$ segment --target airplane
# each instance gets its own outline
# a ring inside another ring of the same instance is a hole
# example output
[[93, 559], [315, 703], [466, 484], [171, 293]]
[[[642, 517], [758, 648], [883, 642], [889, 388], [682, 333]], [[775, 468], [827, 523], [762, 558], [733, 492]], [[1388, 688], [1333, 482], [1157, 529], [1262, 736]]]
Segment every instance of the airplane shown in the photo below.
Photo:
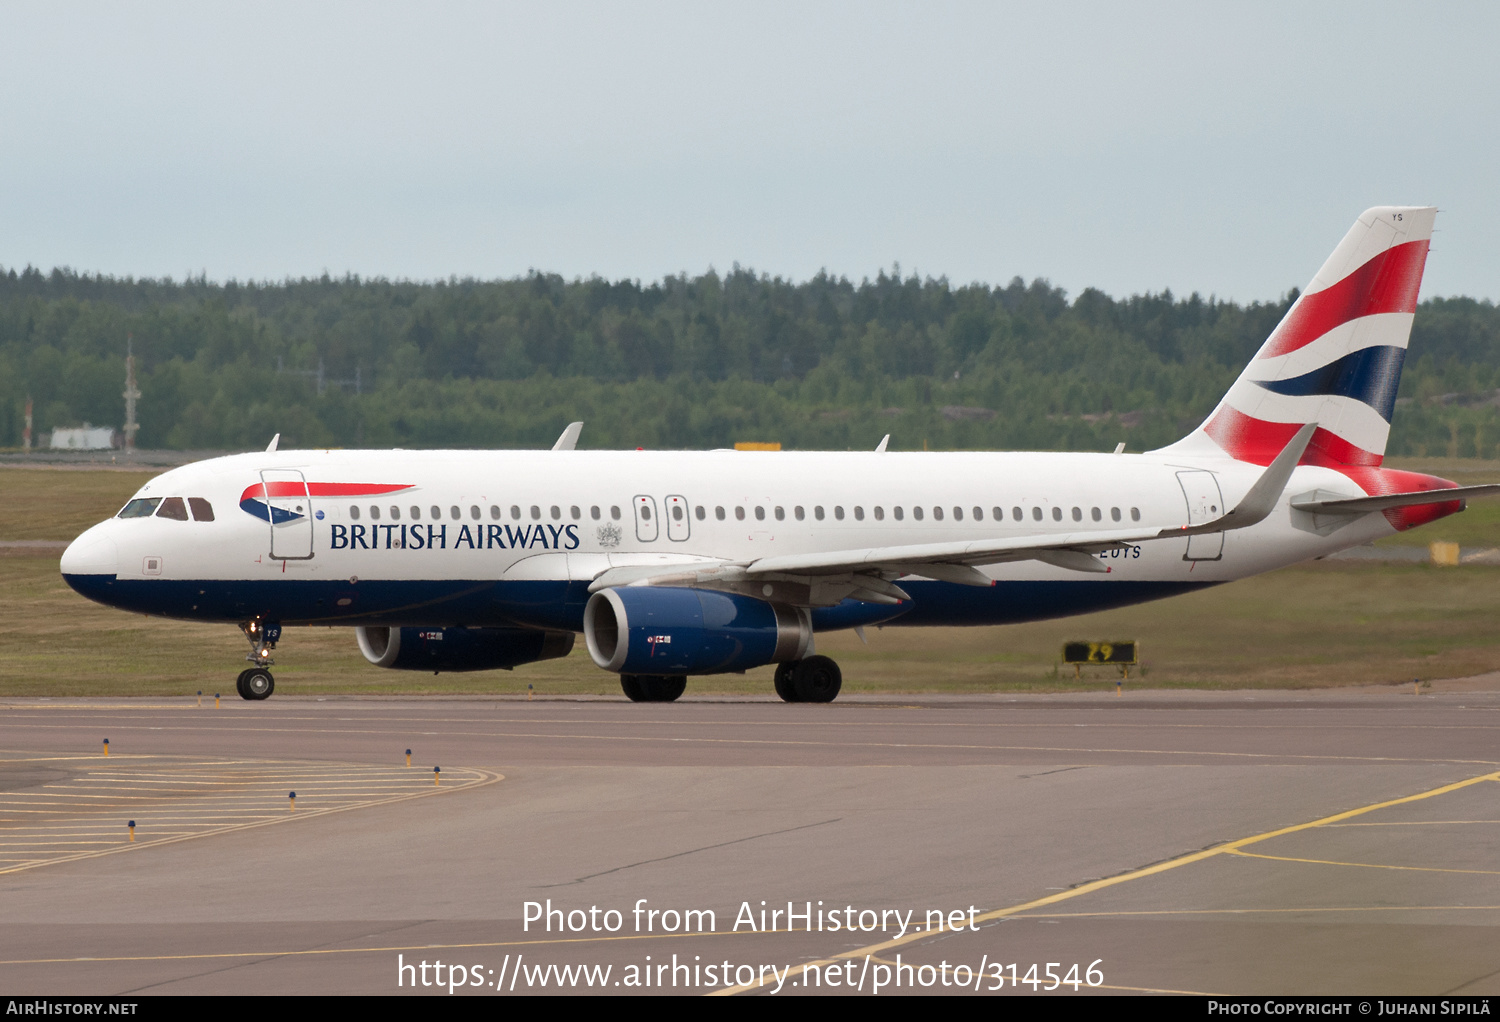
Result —
[[833, 452], [577, 450], [580, 423], [572, 423], [550, 451], [278, 450], [279, 434], [264, 451], [217, 458], [169, 470], [144, 485], [114, 517], [87, 530], [65, 550], [60, 569], [70, 587], [99, 603], [148, 615], [239, 624], [251, 648], [236, 687], [245, 700], [265, 699], [274, 691], [271, 654], [287, 625], [350, 626], [364, 658], [379, 668], [440, 671], [498, 670], [569, 654], [579, 633], [597, 667], [616, 673], [629, 700], [652, 702], [678, 699], [690, 677], [775, 665], [774, 690], [787, 702], [829, 702], [842, 688], [839, 665], [814, 651], [818, 633], [871, 626], [990, 625], [1054, 618], [1180, 595], [1360, 545], [1461, 511], [1469, 498], [1500, 493], [1500, 485], [1472, 485], [1381, 467], [1436, 210], [1392, 205], [1363, 212], [1208, 418], [1176, 444], [1141, 453], [892, 452]]

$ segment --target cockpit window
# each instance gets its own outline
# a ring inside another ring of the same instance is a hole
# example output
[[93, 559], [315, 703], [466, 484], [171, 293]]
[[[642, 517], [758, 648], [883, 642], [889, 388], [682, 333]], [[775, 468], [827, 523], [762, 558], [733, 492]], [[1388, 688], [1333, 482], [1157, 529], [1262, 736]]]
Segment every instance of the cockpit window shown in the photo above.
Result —
[[129, 501], [125, 507], [116, 516], [123, 519], [130, 518], [149, 517], [155, 512], [157, 505], [161, 502], [161, 498], [155, 497], [153, 498], [139, 498]]
[[203, 498], [197, 497], [191, 497], [187, 500], [193, 516], [196, 521], [205, 521], [210, 522], [216, 520], [210, 502]]
[[183, 497], [168, 497], [163, 500], [156, 516], [179, 521], [187, 521], [189, 516]]

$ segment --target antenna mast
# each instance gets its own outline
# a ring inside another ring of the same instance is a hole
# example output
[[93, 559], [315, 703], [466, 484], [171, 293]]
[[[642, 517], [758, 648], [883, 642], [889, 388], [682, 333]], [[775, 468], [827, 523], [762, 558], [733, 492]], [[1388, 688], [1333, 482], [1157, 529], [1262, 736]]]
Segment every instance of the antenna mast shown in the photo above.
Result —
[[128, 335], [126, 367], [127, 373], [126, 388], [123, 394], [126, 404], [126, 416], [124, 428], [124, 444], [127, 455], [135, 453], [135, 435], [139, 428], [136, 418], [136, 401], [141, 395], [137, 385], [133, 352], [133, 335]]

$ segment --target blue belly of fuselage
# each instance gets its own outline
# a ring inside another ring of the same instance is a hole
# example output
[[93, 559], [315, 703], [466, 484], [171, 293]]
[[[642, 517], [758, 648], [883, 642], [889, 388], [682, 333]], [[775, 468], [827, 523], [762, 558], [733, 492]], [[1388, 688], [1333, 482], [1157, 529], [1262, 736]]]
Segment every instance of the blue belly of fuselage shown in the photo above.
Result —
[[[64, 578], [77, 592], [101, 604], [150, 615], [198, 621], [240, 622], [256, 618], [291, 625], [515, 626], [581, 631], [584, 607], [589, 597], [588, 581], [406, 580], [315, 580], [203, 581], [156, 579], [118, 579], [114, 576], [66, 574]], [[811, 611], [817, 632], [884, 623], [903, 626], [994, 625], [1049, 619], [1137, 604], [1207, 587], [1215, 583], [1079, 579], [1075, 580], [1002, 581], [986, 588], [935, 581], [904, 581], [900, 584], [912, 597], [911, 603], [893, 606], [846, 600], [838, 606]]]

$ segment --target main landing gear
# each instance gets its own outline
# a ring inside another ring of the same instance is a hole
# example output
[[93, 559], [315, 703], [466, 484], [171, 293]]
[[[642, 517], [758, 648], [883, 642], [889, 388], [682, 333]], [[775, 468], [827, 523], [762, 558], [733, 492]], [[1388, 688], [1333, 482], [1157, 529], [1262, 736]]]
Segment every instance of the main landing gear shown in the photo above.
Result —
[[620, 674], [620, 683], [625, 694], [632, 702], [667, 702], [674, 701], [684, 693], [686, 686], [686, 678], [682, 676], [660, 676]]
[[281, 633], [281, 625], [277, 622], [266, 622], [256, 618], [242, 623], [241, 628], [251, 646], [251, 651], [246, 657], [254, 666], [241, 672], [237, 678], [236, 687], [238, 693], [243, 699], [255, 701], [267, 699], [274, 691], [274, 677], [267, 667], [274, 662], [270, 652], [276, 645]]
[[833, 701], [840, 691], [842, 681], [841, 672], [836, 662], [827, 656], [815, 655], [801, 660], [778, 664], [775, 673], [775, 691], [785, 702], [813, 702], [824, 703]]

